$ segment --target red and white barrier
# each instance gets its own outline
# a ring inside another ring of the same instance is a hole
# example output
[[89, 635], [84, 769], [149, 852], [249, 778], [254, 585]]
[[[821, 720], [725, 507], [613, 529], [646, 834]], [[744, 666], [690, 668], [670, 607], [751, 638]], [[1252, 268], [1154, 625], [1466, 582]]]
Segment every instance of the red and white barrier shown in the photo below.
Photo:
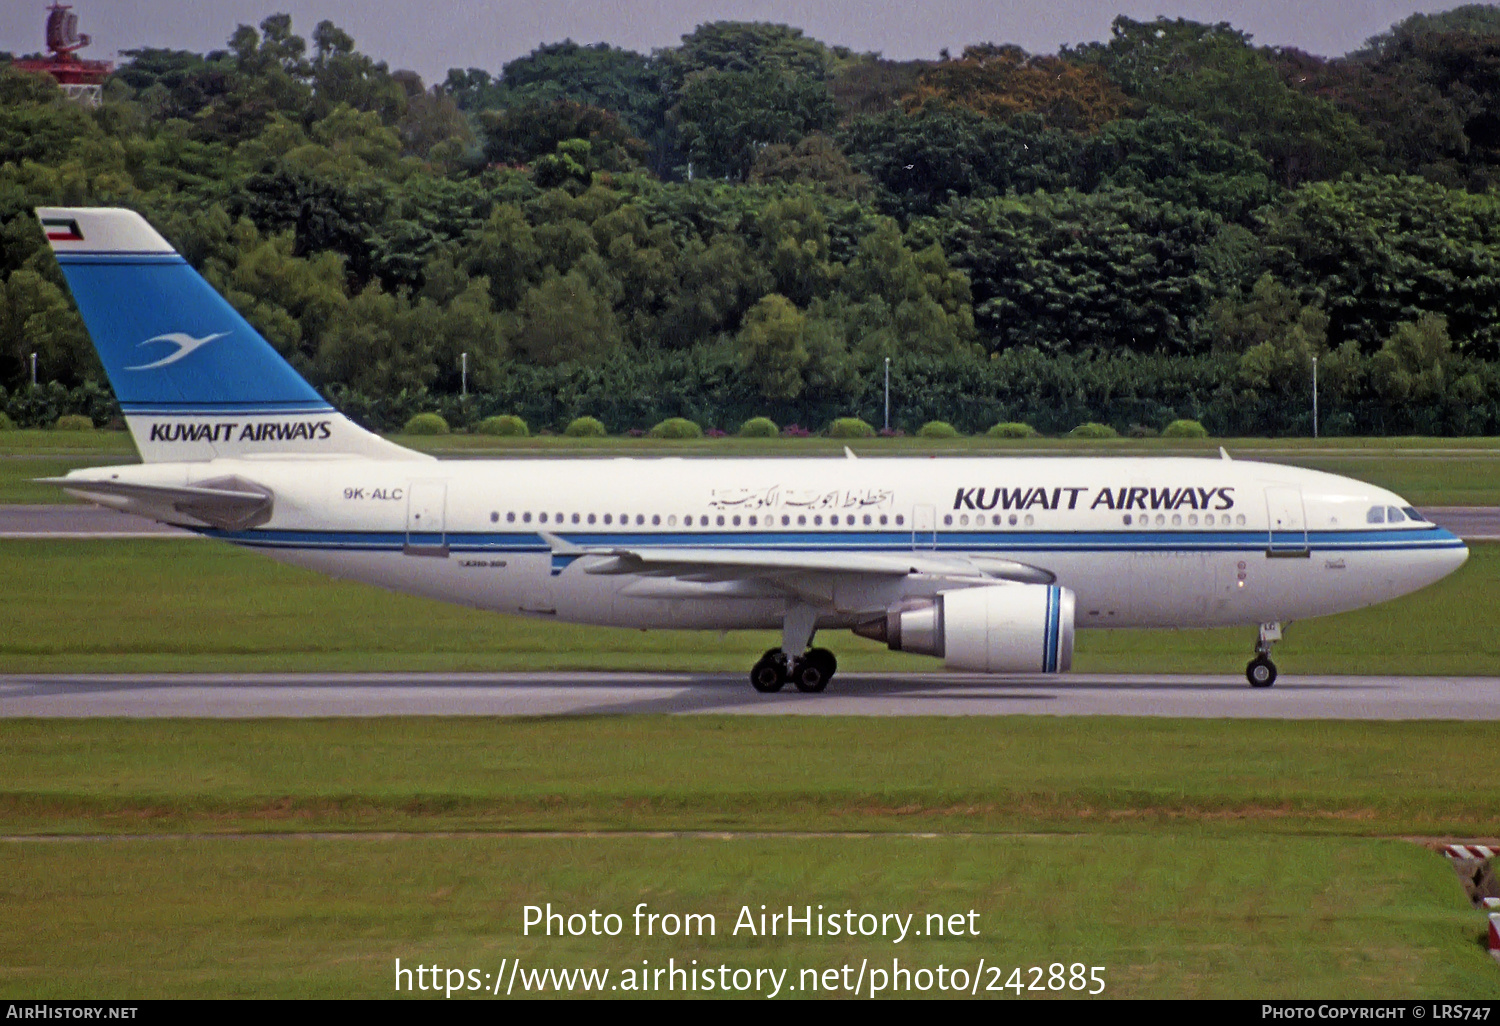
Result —
[[1500, 959], [1500, 913], [1490, 913], [1489, 918], [1488, 943], [1490, 953]]
[[1500, 851], [1495, 848], [1481, 845], [1469, 845], [1449, 844], [1443, 850], [1443, 854], [1452, 859], [1467, 860], [1482, 860], [1494, 858]]

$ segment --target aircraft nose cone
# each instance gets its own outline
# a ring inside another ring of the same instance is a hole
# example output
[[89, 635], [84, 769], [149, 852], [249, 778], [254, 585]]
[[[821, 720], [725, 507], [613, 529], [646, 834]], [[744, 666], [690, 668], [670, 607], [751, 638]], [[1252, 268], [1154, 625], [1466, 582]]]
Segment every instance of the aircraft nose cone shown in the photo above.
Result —
[[1463, 546], [1452, 551], [1451, 560], [1451, 568], [1446, 572], [1450, 573], [1457, 570], [1466, 562], [1469, 557], [1470, 551], [1467, 546]]
[[[1425, 564], [1432, 570], [1432, 581], [1440, 580], [1458, 570], [1469, 558], [1469, 548], [1465, 545], [1459, 544], [1430, 551], [1426, 554]], [[1448, 535], [1457, 541], [1456, 536]]]

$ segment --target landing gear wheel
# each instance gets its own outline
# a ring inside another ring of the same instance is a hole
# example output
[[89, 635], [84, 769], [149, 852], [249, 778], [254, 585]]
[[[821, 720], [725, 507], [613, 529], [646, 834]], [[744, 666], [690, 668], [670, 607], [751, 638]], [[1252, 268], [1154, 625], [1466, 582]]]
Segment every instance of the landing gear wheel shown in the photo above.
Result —
[[1275, 665], [1267, 656], [1259, 655], [1248, 664], [1246, 670], [1246, 677], [1252, 687], [1257, 688], [1267, 688], [1273, 685], [1277, 677], [1277, 670]]
[[779, 692], [788, 680], [788, 675], [781, 649], [772, 649], [767, 651], [752, 669], [750, 676], [751, 683], [758, 693], [772, 693]]
[[795, 661], [792, 673], [792, 680], [799, 691], [805, 693], [819, 693], [825, 689], [831, 676], [826, 670], [826, 663], [814, 658], [810, 652], [809, 655]]
[[829, 650], [821, 648], [813, 648], [808, 651], [804, 657], [805, 661], [809, 662], [819, 667], [823, 672], [825, 680], [831, 679], [837, 668], [837, 660], [833, 653]]

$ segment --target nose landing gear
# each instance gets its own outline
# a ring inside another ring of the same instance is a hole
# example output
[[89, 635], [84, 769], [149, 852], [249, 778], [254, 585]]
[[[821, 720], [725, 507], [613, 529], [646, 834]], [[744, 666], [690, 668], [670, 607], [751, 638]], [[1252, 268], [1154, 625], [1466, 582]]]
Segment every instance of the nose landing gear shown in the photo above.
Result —
[[1270, 658], [1272, 644], [1282, 639], [1282, 628], [1279, 622], [1260, 624], [1255, 657], [1247, 664], [1246, 675], [1249, 684], [1254, 688], [1269, 688], [1274, 684], [1278, 674], [1277, 668]]

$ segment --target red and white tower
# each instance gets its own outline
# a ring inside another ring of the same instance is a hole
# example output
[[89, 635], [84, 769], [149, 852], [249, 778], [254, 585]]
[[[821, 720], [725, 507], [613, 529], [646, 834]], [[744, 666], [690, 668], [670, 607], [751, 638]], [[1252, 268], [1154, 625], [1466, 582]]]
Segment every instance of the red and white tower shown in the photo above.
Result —
[[47, 58], [15, 60], [12, 64], [15, 69], [50, 74], [69, 97], [95, 107], [100, 102], [103, 82], [113, 69], [112, 62], [81, 59], [75, 52], [90, 44], [90, 36], [78, 33], [78, 16], [69, 6], [55, 1], [48, 10], [46, 26], [46, 44], [50, 53]]

